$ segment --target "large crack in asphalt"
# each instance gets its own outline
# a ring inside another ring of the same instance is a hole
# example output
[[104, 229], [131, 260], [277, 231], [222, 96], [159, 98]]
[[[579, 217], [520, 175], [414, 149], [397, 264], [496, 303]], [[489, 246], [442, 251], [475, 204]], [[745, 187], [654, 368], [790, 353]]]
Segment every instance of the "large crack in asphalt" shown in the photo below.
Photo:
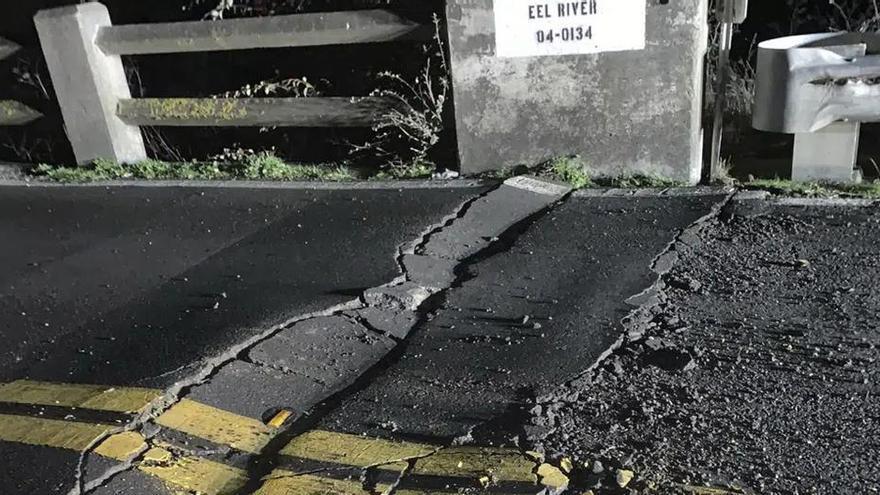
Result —
[[[160, 429], [152, 423], [184, 398], [187, 392], [192, 388], [205, 383], [223, 366], [236, 360], [251, 348], [270, 338], [282, 330], [297, 323], [324, 316], [331, 316], [358, 307], [359, 302], [351, 301], [322, 311], [294, 317], [228, 349], [219, 355], [205, 361], [200, 370], [191, 376], [179, 381], [167, 389], [132, 420], [122, 426], [107, 431], [92, 441], [81, 453], [76, 467], [75, 478], [75, 486], [68, 495], [85, 495], [104, 485], [117, 475], [134, 468], [148, 450], [153, 447], [152, 442]], [[137, 454], [124, 461], [121, 466], [115, 466], [89, 482], [84, 481], [85, 468], [89, 457], [96, 449], [113, 436], [130, 432], [138, 432], [145, 438], [145, 446], [141, 447]]]
[[[396, 347], [376, 364], [367, 370], [351, 385], [327, 398], [297, 420], [291, 423], [270, 441], [259, 456], [259, 462], [250, 464], [246, 484], [237, 495], [251, 495], [259, 491], [267, 481], [272, 479], [272, 473], [281, 463], [281, 450], [294, 438], [312, 429], [343, 402], [367, 387], [380, 375], [392, 368], [406, 352], [409, 339], [400, 339]], [[515, 223], [494, 239], [487, 247], [457, 263], [454, 280], [448, 288], [434, 292], [417, 306], [415, 312], [419, 315], [414, 331], [418, 331], [443, 304], [448, 293], [460, 287], [474, 276], [470, 268], [486, 259], [508, 251], [514, 247], [516, 240], [536, 222], [568, 199], [570, 192], [558, 200]], [[417, 461], [437, 454], [448, 448], [442, 446], [430, 454], [383, 462], [360, 469], [365, 493], [380, 495], [370, 489], [368, 482], [370, 472], [380, 467], [399, 462], [409, 463], [408, 469], [403, 470], [398, 478], [382, 495], [394, 495], [399, 484], [412, 469]], [[431, 227], [419, 241], [410, 244], [411, 252], [401, 251], [401, 256], [416, 253], [429, 242], [432, 237], [464, 216], [472, 204], [491, 193], [491, 191], [468, 202], [454, 215], [449, 216], [441, 227]], [[284, 476], [325, 473], [333, 469], [320, 469], [301, 473], [294, 473]], [[535, 469], [540, 468], [543, 463], [537, 462]], [[354, 471], [358, 469], [344, 468], [341, 470]], [[401, 261], [402, 269], [407, 269]]]
[[[109, 430], [95, 439], [81, 452], [76, 466], [74, 487], [69, 491], [68, 495], [86, 495], [105, 485], [121, 474], [134, 469], [145, 460], [144, 456], [155, 446], [155, 440], [162, 428], [155, 423], [158, 418], [177, 404], [194, 388], [207, 383], [225, 366], [237, 360], [251, 362], [247, 352], [292, 326], [315, 319], [336, 316], [348, 318], [369, 332], [384, 334], [390, 333], [377, 328], [361, 317], [352, 317], [357, 311], [371, 308], [376, 302], [369, 299], [369, 290], [395, 289], [412, 282], [404, 259], [422, 250], [434, 236], [464, 217], [473, 205], [501, 187], [500, 185], [467, 200], [451, 214], [427, 228], [412, 242], [404, 243], [397, 248], [395, 256], [401, 275], [387, 284], [366, 290], [359, 298], [319, 311], [293, 317], [227, 349], [217, 356], [204, 360], [198, 371], [171, 386], [126, 424]], [[388, 334], [398, 345], [376, 365], [358, 378], [353, 385], [330, 396], [313, 411], [306, 413], [299, 419], [278, 430], [260, 455], [254, 456], [248, 464], [248, 482], [240, 493], [251, 493], [259, 488], [275, 463], [266, 458], [276, 459], [281, 449], [291, 439], [303, 431], [326, 411], [354, 391], [365, 386], [375, 374], [391, 366], [405, 349], [405, 338]], [[130, 432], [140, 433], [145, 443], [133, 455], [87, 481], [85, 475], [88, 462], [96, 449], [113, 436]], [[399, 305], [405, 310], [408, 304], [417, 317], [416, 327], [424, 322], [443, 299], [443, 294], [452, 287], [440, 290], [432, 287]], [[460, 261], [455, 269], [456, 284], [462, 276], [463, 269], [493, 251], [495, 245], [509, 239], [506, 246], [512, 245], [511, 233], [520, 233], [526, 228], [520, 224], [529, 224], [549, 208], [543, 210], [514, 225], [481, 252]], [[261, 366], [266, 363], [252, 363]]]
[[[283, 330], [296, 324], [317, 318], [344, 315], [348, 312], [366, 307], [365, 299], [361, 297], [355, 300], [348, 301], [324, 310], [293, 317], [229, 348], [221, 354], [206, 360], [196, 373], [175, 383], [154, 400], [141, 412], [126, 424], [109, 430], [93, 440], [80, 454], [74, 473], [74, 486], [67, 495], [85, 495], [106, 484], [120, 474], [135, 468], [143, 459], [144, 454], [154, 447], [153, 440], [161, 429], [152, 423], [184, 398], [190, 389], [206, 383], [224, 366], [239, 359], [246, 358], [247, 351], [268, 340]], [[85, 472], [89, 457], [105, 442], [113, 436], [130, 432], [139, 432], [145, 439], [144, 445], [126, 460], [108, 469], [86, 483]], [[397, 247], [395, 259], [402, 275], [382, 287], [391, 287], [404, 282], [407, 278], [406, 267], [402, 259], [428, 242], [430, 236], [464, 216], [472, 204], [491, 193], [496, 188], [492, 188], [467, 200], [452, 213], [426, 229], [412, 242], [406, 242]], [[359, 322], [368, 331], [377, 330]]]

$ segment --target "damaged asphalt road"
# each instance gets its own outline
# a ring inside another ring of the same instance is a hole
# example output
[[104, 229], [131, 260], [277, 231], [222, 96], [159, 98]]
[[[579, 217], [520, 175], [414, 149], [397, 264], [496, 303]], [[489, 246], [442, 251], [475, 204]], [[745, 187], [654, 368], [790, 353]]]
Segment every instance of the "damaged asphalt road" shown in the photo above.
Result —
[[[248, 269], [250, 285], [220, 301], [226, 317], [212, 318], [213, 309], [179, 317], [174, 339], [161, 345], [130, 330], [126, 310], [154, 332], [181, 303], [180, 275], [169, 281], [160, 262], [119, 296], [88, 298], [93, 317], [78, 316], [76, 332], [91, 339], [91, 327], [121, 330], [95, 353], [70, 353], [65, 339], [21, 342], [21, 349], [57, 346], [56, 352], [7, 363], [0, 386], [0, 454], [9, 459], [0, 470], [3, 493], [279, 495], [286, 494], [417, 495], [467, 493], [597, 494], [640, 493], [871, 493], [878, 485], [877, 349], [874, 244], [880, 226], [873, 206], [808, 206], [739, 196], [719, 190], [577, 192], [530, 178], [516, 178], [496, 188], [473, 187], [443, 192], [330, 192], [261, 197], [259, 214], [271, 219], [260, 228], [231, 232], [220, 217], [207, 229], [223, 231], [182, 278], [218, 284], [215, 272]], [[345, 225], [382, 245], [360, 252], [364, 242], [323, 242], [327, 226]], [[84, 242], [66, 249], [87, 281], [107, 274], [124, 280], [114, 269], [80, 270], [96, 247]], [[390, 204], [407, 211], [405, 222], [371, 221]], [[317, 250], [314, 258], [271, 247], [283, 245]], [[323, 218], [305, 239], [294, 234], [313, 218]], [[64, 270], [46, 268], [36, 280], [63, 279]], [[162, 216], [146, 210], [132, 217], [146, 225]], [[138, 236], [122, 234], [115, 243], [136, 247]], [[175, 198], [197, 209], [202, 200], [190, 194]], [[346, 195], [362, 207], [355, 213], [340, 206]], [[265, 303], [255, 298], [270, 289], [281, 291]], [[59, 304], [74, 300], [66, 291], [57, 291]], [[239, 208], [229, 218], [245, 217], [254, 210]], [[177, 234], [193, 225], [182, 215]], [[14, 261], [20, 254], [8, 249], [3, 256]], [[146, 373], [157, 362], [160, 374]]]
[[[566, 386], [536, 409], [529, 423], [544, 430], [529, 436], [530, 443], [557, 455], [572, 456], [577, 471], [572, 476], [580, 490], [598, 493], [749, 493], [788, 494], [825, 493], [865, 494], [880, 491], [880, 366], [878, 362], [880, 297], [877, 293], [880, 220], [876, 206], [795, 206], [754, 199], [732, 202], [719, 219], [676, 245], [679, 259], [663, 279], [661, 299], [640, 316], [641, 329], [595, 371]], [[633, 477], [623, 490], [618, 476], [621, 472]]]
[[[417, 189], [301, 189], [75, 188], [5, 187], [0, 195], [3, 237], [19, 241], [4, 243], [0, 252], [4, 267], [0, 300], [1, 338], [0, 382], [31, 381], [30, 385], [6, 387], [0, 403], [0, 415], [10, 425], [6, 436], [18, 442], [0, 442], [0, 452], [5, 460], [0, 471], [3, 493], [65, 493], [73, 487], [79, 450], [90, 445], [95, 422], [116, 427], [129, 424], [147, 406], [163, 409], [190, 383], [197, 383], [213, 360], [236, 354], [236, 347], [290, 323], [356, 300], [364, 289], [388, 283], [403, 275], [398, 256], [431, 225], [441, 223], [488, 189], [467, 183], [460, 187]], [[74, 422], [72, 437], [52, 433], [58, 420]], [[16, 427], [20, 415], [36, 415], [48, 421]], [[35, 384], [48, 383], [87, 384], [86, 388], [45, 388]], [[114, 387], [124, 387], [119, 401], [101, 401]], [[279, 371], [254, 384], [259, 387], [280, 381]], [[90, 465], [97, 474], [109, 467], [106, 457]], [[47, 445], [48, 439], [72, 451], [61, 451]]]

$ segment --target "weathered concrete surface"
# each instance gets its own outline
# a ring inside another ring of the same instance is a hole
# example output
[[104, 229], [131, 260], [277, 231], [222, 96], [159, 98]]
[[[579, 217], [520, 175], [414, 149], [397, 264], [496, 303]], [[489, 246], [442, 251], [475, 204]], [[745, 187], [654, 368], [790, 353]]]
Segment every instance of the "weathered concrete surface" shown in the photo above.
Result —
[[880, 350], [877, 239], [880, 234], [877, 206], [788, 206], [757, 200], [734, 203], [712, 228], [704, 229], [691, 243], [678, 245], [679, 261], [663, 279], [665, 301], [644, 317], [654, 324], [642, 340], [629, 342], [585, 379], [551, 393], [545, 403], [534, 409], [531, 423], [546, 432], [530, 439], [551, 452], [573, 456], [578, 490], [616, 493], [615, 470], [623, 466], [635, 472], [630, 488], [658, 493], [680, 493], [682, 485], [713, 486], [724, 490], [711, 493], [874, 493], [880, 478], [880, 387]]
[[701, 167], [701, 133], [702, 75], [707, 36], [705, 0], [683, 0], [672, 2], [649, 2], [647, 17], [647, 48], [643, 51], [552, 57], [509, 59], [495, 58], [493, 0], [451, 0], [446, 4], [458, 141], [462, 171], [472, 173], [519, 164], [532, 165], [560, 155], [580, 154], [598, 174], [650, 173], [689, 183], [698, 183]]
[[100, 28], [111, 25], [110, 16], [105, 6], [95, 1], [82, 4], [40, 11], [34, 19], [42, 48], [65, 123], [65, 128], [78, 163], [82, 164], [101, 158], [123, 162], [137, 162], [147, 158], [142, 136], [139, 127], [127, 125], [116, 116], [117, 105], [121, 99], [132, 98], [120, 56], [105, 53], [95, 44]]
[[437, 314], [413, 333], [400, 360], [372, 380], [369, 385], [345, 400], [320, 423], [318, 428], [390, 438], [418, 439], [443, 444], [457, 439], [466, 443], [506, 442], [518, 434], [517, 427], [505, 429], [523, 415], [522, 405], [582, 373], [620, 336], [622, 319], [633, 309], [625, 300], [650, 286], [656, 278], [651, 262], [684, 227], [706, 214], [724, 195], [687, 197], [639, 198], [571, 198], [536, 221], [505, 251], [470, 266], [465, 282], [451, 293]]

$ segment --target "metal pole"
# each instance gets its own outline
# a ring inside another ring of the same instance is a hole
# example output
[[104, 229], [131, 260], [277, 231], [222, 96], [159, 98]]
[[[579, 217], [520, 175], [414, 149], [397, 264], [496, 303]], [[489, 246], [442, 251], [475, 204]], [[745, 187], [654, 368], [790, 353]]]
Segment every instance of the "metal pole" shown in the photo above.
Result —
[[720, 3], [724, 3], [722, 15], [718, 17], [720, 22], [719, 53], [716, 75], [714, 116], [712, 140], [710, 175], [710, 180], [715, 181], [721, 177], [721, 152], [723, 136], [724, 115], [726, 108], [726, 91], [729, 82], [730, 60], [734, 23], [730, 15], [723, 15], [730, 12], [734, 7], [734, 0], [716, 0]]

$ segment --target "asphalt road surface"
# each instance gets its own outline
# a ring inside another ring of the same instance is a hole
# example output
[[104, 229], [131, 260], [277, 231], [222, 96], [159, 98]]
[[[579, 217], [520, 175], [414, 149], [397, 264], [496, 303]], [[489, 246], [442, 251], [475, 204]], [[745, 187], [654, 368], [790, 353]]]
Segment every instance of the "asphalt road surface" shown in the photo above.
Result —
[[876, 241], [880, 227], [874, 204], [820, 205], [731, 196], [730, 191], [580, 192], [528, 180], [502, 186], [392, 190], [275, 190], [72, 188], [0, 189], [0, 231], [8, 242], [1, 246], [0, 336], [10, 345], [0, 350], [0, 491], [5, 494], [71, 493], [168, 495], [174, 493], [412, 495], [468, 493], [618, 494], [871, 493], [879, 487], [878, 317]]
[[[294, 316], [320, 310], [357, 298], [362, 289], [384, 284], [402, 275], [397, 261], [398, 249], [484, 191], [479, 187], [416, 189], [312, 190], [270, 189], [109, 188], [1, 187], [0, 196], [0, 266], [0, 383], [20, 380], [165, 389], [200, 365], [203, 359]], [[66, 493], [77, 456], [45, 447], [0, 442], [2, 494]], [[47, 417], [71, 415], [69, 411], [52, 411], [51, 402], [38, 413]], [[125, 418], [104, 415], [92, 419], [118, 422]], [[6, 405], [6, 411], [19, 412], [22, 406]]]

